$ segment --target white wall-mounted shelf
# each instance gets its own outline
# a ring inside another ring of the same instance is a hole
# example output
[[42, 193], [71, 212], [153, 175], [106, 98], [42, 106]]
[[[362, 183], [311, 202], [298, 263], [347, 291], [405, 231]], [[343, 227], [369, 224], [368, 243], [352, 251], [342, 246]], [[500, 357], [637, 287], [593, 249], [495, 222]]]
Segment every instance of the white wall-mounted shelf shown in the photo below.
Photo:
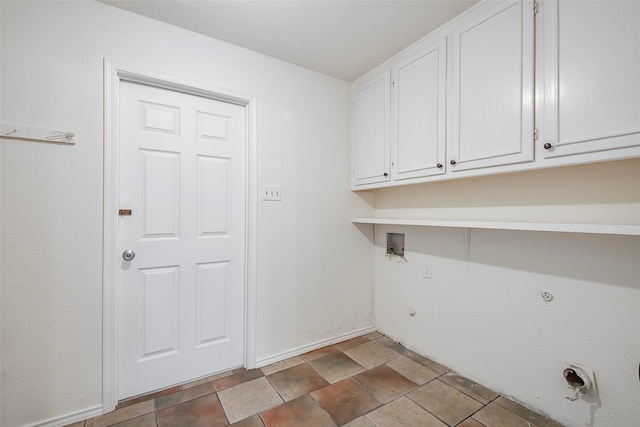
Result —
[[585, 224], [551, 223], [511, 222], [485, 221], [444, 220], [411, 219], [399, 218], [356, 217], [352, 218], [352, 223], [396, 225], [463, 228], [509, 230], [530, 231], [561, 232], [595, 234], [630, 235], [640, 235], [640, 225]]

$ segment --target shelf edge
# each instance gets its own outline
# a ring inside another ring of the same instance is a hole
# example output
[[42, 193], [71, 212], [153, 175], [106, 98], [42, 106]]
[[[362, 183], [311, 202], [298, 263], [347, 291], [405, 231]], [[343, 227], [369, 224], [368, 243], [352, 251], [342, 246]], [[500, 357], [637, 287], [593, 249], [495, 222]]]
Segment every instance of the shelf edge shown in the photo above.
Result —
[[355, 217], [351, 219], [353, 223], [371, 224], [392, 225], [404, 225], [438, 227], [466, 228], [529, 231], [562, 232], [593, 234], [634, 235], [640, 235], [640, 225], [598, 224], [541, 223], [511, 222], [475, 221], [451, 220], [436, 220], [396, 218]]

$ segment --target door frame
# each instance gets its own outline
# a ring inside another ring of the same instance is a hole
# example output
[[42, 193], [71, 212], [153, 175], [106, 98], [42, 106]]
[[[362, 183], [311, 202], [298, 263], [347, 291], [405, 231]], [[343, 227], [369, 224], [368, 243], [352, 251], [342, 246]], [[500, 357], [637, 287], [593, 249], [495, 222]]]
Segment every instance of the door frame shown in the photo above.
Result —
[[182, 78], [123, 63], [104, 59], [104, 155], [103, 256], [103, 383], [102, 410], [104, 414], [115, 409], [118, 397], [117, 364], [118, 338], [117, 333], [118, 291], [118, 220], [117, 216], [118, 204], [118, 173], [119, 103], [120, 83], [124, 81], [139, 83], [234, 104], [245, 107], [246, 137], [245, 163], [246, 167], [245, 202], [245, 265], [244, 288], [245, 292], [244, 311], [244, 367], [253, 369], [256, 365], [256, 335], [257, 323], [256, 318], [257, 300], [257, 202], [258, 198], [257, 179], [257, 96], [224, 87], [186, 80]]

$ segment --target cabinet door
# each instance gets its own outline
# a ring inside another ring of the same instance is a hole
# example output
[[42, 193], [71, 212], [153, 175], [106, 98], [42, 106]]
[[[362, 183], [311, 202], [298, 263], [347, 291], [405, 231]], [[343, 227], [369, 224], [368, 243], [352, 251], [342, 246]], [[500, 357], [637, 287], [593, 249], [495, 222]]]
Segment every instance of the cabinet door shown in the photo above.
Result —
[[392, 179], [398, 180], [431, 176], [444, 173], [446, 124], [446, 37], [437, 41], [418, 46], [399, 59], [392, 68], [392, 136], [391, 140], [392, 150]]
[[640, 1], [549, 1], [542, 4], [543, 24], [543, 49], [544, 71], [542, 144], [545, 144], [544, 157], [552, 157], [640, 146]]
[[503, 2], [490, 2], [477, 9], [459, 22], [453, 32], [452, 66], [453, 74], [451, 91], [452, 95], [449, 112], [450, 128], [448, 155], [451, 171], [456, 171], [532, 161], [534, 153], [534, 114], [533, 109], [534, 69], [534, 16], [533, 3], [529, 1], [507, 1]]
[[390, 99], [390, 70], [388, 69], [381, 73], [359, 82], [353, 86], [352, 92], [353, 112], [352, 159], [352, 186], [356, 186], [384, 182], [389, 180], [390, 153], [389, 135]]

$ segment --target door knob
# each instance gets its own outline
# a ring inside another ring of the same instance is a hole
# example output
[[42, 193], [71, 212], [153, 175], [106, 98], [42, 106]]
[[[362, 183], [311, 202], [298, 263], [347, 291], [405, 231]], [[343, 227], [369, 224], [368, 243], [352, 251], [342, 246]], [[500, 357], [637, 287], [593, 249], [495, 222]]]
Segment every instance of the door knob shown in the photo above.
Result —
[[130, 250], [125, 250], [122, 254], [122, 258], [127, 261], [130, 261], [134, 259], [136, 254], [135, 253], [133, 250], [129, 249]]

